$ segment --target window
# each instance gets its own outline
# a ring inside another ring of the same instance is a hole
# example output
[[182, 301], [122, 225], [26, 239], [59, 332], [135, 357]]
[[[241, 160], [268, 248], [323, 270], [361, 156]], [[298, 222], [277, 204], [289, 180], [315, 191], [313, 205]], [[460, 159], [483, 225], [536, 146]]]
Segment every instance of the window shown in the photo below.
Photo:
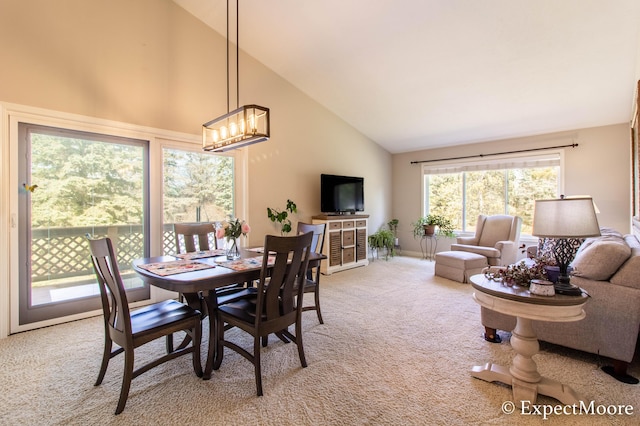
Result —
[[495, 159], [470, 161], [462, 163], [443, 162], [423, 166], [425, 194], [425, 212], [444, 215], [452, 221], [457, 229], [467, 232], [474, 232], [478, 214], [488, 215], [505, 214], [519, 216], [523, 219], [522, 234], [531, 234], [533, 221], [534, 201], [538, 199], [556, 198], [561, 184], [561, 152], [555, 151], [537, 155], [501, 157]]
[[[230, 156], [168, 148], [163, 148], [163, 203], [164, 209], [163, 254], [177, 253], [173, 231], [173, 224], [187, 222], [216, 222], [225, 220], [234, 215], [235, 208], [234, 185], [234, 157]], [[214, 242], [210, 241], [210, 247]]]

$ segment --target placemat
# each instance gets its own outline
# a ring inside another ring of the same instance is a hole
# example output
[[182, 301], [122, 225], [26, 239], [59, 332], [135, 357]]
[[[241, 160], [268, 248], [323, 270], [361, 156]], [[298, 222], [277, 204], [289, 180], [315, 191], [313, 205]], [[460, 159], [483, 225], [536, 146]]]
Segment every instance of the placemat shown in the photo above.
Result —
[[183, 273], [212, 268], [216, 266], [214, 265], [188, 260], [178, 260], [176, 261], [162, 262], [139, 265], [137, 266], [157, 275], [161, 276], [165, 276]]
[[174, 254], [173, 256], [181, 259], [189, 260], [221, 256], [225, 254], [225, 249], [216, 249], [214, 250], [210, 250], [193, 252], [185, 253]]
[[[218, 265], [238, 271], [258, 268], [262, 267], [263, 257], [259, 255], [258, 257], [254, 257], [235, 260], [223, 260], [217, 261]], [[271, 265], [275, 264], [275, 256], [269, 256], [268, 260], [268, 264]]]

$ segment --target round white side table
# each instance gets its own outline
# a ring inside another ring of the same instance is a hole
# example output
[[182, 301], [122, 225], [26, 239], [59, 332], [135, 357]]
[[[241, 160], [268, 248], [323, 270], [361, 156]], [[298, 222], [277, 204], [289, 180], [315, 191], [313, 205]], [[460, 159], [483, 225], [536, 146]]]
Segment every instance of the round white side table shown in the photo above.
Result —
[[538, 296], [530, 293], [527, 288], [505, 286], [500, 282], [489, 280], [482, 273], [469, 278], [475, 291], [473, 295], [475, 301], [483, 307], [508, 315], [515, 316], [517, 320], [515, 329], [512, 331], [511, 344], [516, 354], [510, 368], [490, 363], [472, 368], [472, 376], [490, 382], [500, 382], [512, 386], [514, 400], [535, 402], [538, 394], [550, 396], [568, 405], [579, 403], [582, 399], [573, 389], [559, 382], [542, 376], [538, 373], [536, 363], [531, 357], [539, 352], [539, 343], [532, 327], [532, 320], [559, 322], [577, 321], [585, 317], [583, 307], [588, 300], [588, 295], [574, 296], [557, 295], [553, 296]]

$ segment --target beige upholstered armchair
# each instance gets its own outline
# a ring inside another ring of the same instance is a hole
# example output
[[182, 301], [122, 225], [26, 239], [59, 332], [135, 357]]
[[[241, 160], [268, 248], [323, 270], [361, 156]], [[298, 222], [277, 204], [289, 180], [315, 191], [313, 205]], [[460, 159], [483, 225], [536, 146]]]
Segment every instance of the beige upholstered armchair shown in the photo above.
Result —
[[457, 237], [457, 243], [451, 245], [451, 251], [463, 251], [475, 253], [485, 256], [490, 266], [505, 266], [515, 263], [517, 258], [518, 243], [522, 223], [522, 219], [516, 216], [502, 215], [487, 216], [479, 214], [477, 223], [475, 236], [471, 237]]

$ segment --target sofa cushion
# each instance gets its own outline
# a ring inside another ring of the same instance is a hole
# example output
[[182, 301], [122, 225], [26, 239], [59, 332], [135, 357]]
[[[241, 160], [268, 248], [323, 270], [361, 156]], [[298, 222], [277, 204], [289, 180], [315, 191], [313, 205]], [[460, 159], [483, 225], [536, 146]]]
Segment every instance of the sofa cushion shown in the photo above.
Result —
[[460, 251], [478, 254], [483, 256], [487, 258], [496, 258], [500, 257], [501, 253], [498, 249], [491, 247], [477, 246], [471, 245], [457, 244], [453, 243], [455, 244], [451, 244], [451, 251]]
[[609, 233], [605, 231], [602, 236], [587, 239], [582, 245], [578, 251], [574, 260], [571, 264], [573, 268], [573, 275], [594, 280], [603, 281], [609, 280], [614, 274], [631, 255], [631, 249], [619, 233]]
[[640, 288], [640, 243], [634, 235], [630, 234], [624, 237], [624, 239], [631, 249], [631, 255], [615, 274], [611, 278], [611, 283], [624, 286], [636, 288]]

